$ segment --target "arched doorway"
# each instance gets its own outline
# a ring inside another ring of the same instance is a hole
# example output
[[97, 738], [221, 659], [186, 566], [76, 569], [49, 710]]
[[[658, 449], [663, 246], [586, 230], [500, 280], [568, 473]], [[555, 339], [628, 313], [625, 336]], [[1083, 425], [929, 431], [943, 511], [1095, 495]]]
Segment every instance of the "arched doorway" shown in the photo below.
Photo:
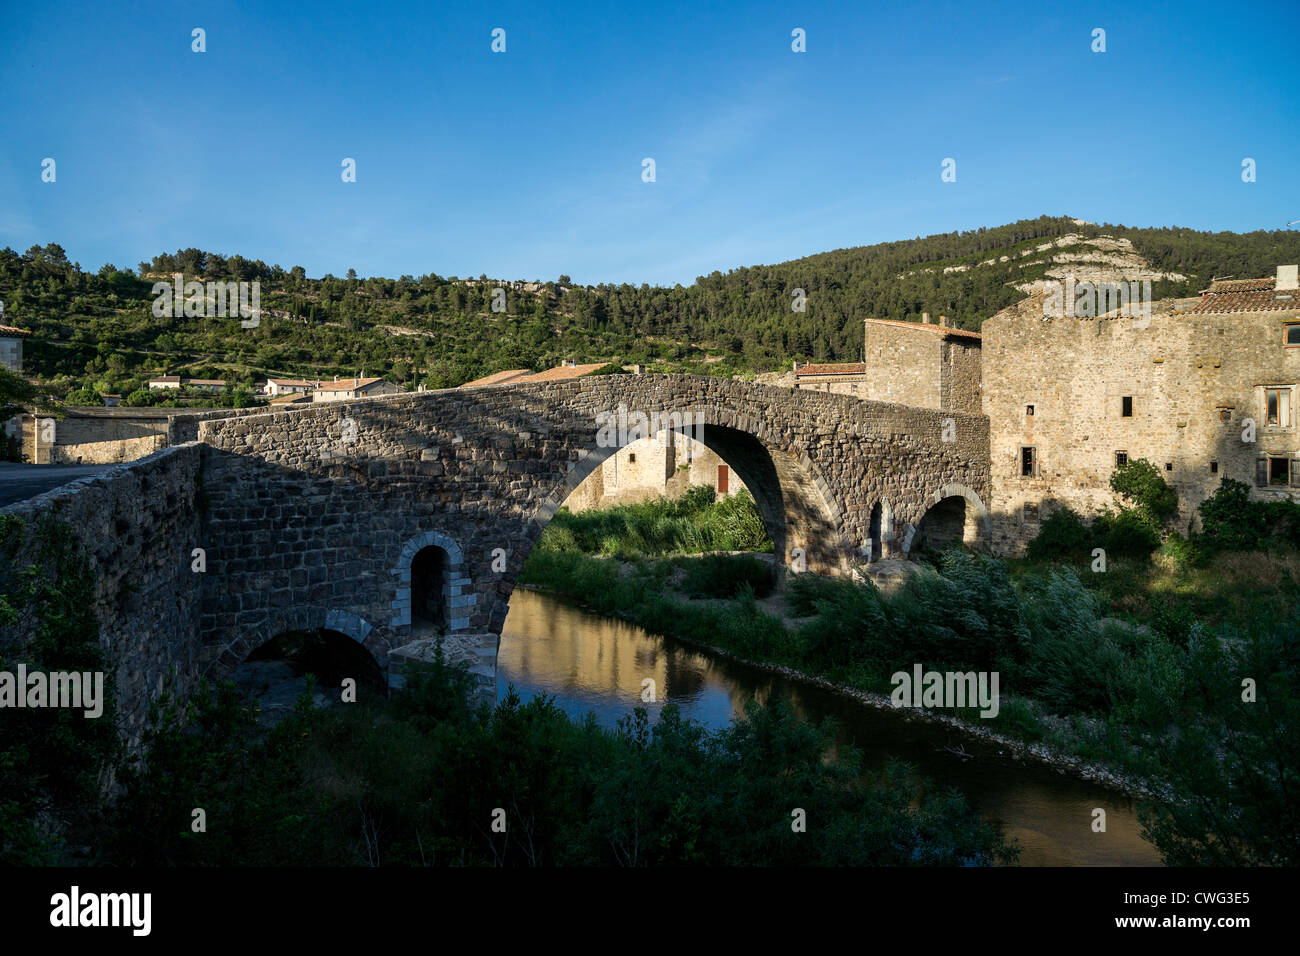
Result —
[[938, 550], [963, 544], [965, 537], [967, 501], [959, 495], [945, 498], [927, 510], [918, 525], [912, 544], [912, 550], [927, 549]]
[[420, 549], [411, 561], [411, 624], [413, 633], [433, 631], [440, 633], [446, 630], [448, 623], [448, 608], [450, 593], [450, 557], [444, 549], [438, 546], [430, 545]]

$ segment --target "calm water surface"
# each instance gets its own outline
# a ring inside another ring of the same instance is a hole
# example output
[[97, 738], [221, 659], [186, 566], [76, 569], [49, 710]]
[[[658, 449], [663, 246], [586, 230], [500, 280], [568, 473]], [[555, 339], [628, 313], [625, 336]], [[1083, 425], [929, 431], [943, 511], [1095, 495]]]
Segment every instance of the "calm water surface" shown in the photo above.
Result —
[[[519, 589], [512, 596], [498, 657], [498, 700], [512, 683], [526, 701], [542, 693], [554, 696], [559, 707], [576, 718], [591, 712], [607, 727], [637, 706], [646, 706], [653, 718], [666, 702], [678, 705], [684, 715], [713, 728], [725, 727], [741, 710], [747, 698], [787, 697], [800, 715], [817, 720], [834, 715], [841, 727], [840, 739], [862, 750], [870, 763], [903, 758], [937, 783], [957, 787], [982, 816], [1020, 844], [1022, 865], [1160, 865], [1158, 852], [1139, 836], [1135, 803], [1126, 796], [1037, 765], [1025, 765], [998, 754], [997, 748], [965, 736], [731, 662], [716, 660], [635, 626], [584, 612], [548, 595]], [[659, 704], [640, 704], [642, 680], [654, 679]], [[1092, 832], [1092, 809], [1106, 809], [1107, 833]], [[963, 761], [942, 748], [960, 745], [975, 758]]]

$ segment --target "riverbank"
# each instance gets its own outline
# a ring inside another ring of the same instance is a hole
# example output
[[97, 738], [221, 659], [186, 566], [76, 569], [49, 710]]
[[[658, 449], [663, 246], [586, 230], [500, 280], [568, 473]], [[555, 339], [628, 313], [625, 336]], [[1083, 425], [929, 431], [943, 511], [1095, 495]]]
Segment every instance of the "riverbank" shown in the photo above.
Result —
[[[1033, 742], [996, 732], [971, 721], [940, 710], [896, 707], [887, 695], [826, 678], [792, 666], [744, 656], [721, 646], [680, 633], [663, 633], [656, 631], [661, 636], [713, 657], [782, 677], [787, 680], [828, 691], [877, 709], [896, 713], [901, 720], [923, 722], [947, 728], [1006, 750], [1015, 759], [1030, 760], [1085, 781], [1105, 786], [1135, 800], [1153, 796], [1149, 787], [1113, 767], [1084, 760], [1078, 756], [1039, 742]], [[633, 609], [599, 609], [589, 600], [560, 588], [534, 583], [524, 586], [527, 590], [555, 597], [589, 612], [617, 619], [641, 627], [647, 627], [642, 615]]]

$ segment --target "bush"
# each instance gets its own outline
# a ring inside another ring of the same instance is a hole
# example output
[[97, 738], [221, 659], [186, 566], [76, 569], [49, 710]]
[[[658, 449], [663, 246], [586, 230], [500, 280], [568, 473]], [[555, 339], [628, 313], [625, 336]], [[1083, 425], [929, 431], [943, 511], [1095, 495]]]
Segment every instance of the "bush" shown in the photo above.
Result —
[[1262, 522], [1262, 514], [1251, 499], [1249, 486], [1233, 479], [1224, 478], [1213, 495], [1201, 502], [1198, 509], [1201, 518], [1202, 532], [1215, 546], [1228, 550], [1254, 550], [1259, 547], [1265, 532]]
[[1109, 555], [1146, 558], [1160, 545], [1160, 529], [1146, 513], [1136, 508], [1125, 508], [1117, 512], [1105, 511], [1098, 515], [1094, 525], [1102, 534], [1103, 546]]
[[1143, 513], [1158, 530], [1177, 510], [1177, 496], [1175, 491], [1167, 484], [1157, 468], [1146, 459], [1133, 459], [1116, 468], [1110, 477], [1110, 487], [1134, 508]]
[[1052, 513], [1041, 523], [1039, 533], [1028, 545], [1027, 556], [1032, 560], [1057, 560], [1078, 558], [1090, 552], [1093, 535], [1079, 514], [1067, 507], [1062, 507]]
[[704, 557], [679, 560], [678, 565], [685, 570], [684, 588], [691, 597], [732, 598], [741, 594], [745, 588], [758, 597], [765, 597], [771, 592], [773, 584], [773, 567], [767, 562], [749, 555], [709, 555]]

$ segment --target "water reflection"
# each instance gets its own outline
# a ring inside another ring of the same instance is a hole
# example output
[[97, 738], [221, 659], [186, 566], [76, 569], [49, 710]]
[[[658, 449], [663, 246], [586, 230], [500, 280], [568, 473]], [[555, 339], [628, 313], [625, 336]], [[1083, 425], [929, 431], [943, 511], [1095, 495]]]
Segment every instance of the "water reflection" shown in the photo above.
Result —
[[[1139, 836], [1134, 803], [1124, 796], [1037, 765], [1024, 765], [977, 741], [891, 711], [868, 707], [820, 689], [792, 683], [754, 669], [712, 659], [632, 625], [586, 613], [546, 595], [518, 589], [511, 599], [498, 657], [498, 699], [512, 683], [525, 701], [543, 693], [554, 696], [558, 706], [576, 719], [593, 712], [601, 724], [611, 727], [635, 706], [645, 706], [654, 720], [665, 703], [675, 703], [684, 715], [713, 728], [725, 727], [751, 697], [763, 702], [774, 694], [785, 696], [799, 714], [812, 719], [836, 718], [840, 742], [852, 742], [873, 763], [903, 758], [939, 785], [957, 787], [979, 812], [1020, 843], [1023, 865], [1160, 865], [1158, 853]], [[1093, 808], [1106, 809], [1106, 833], [1092, 832]], [[653, 680], [656, 702], [643, 702], [644, 680]], [[944, 748], [960, 746], [972, 759], [959, 758]]]

